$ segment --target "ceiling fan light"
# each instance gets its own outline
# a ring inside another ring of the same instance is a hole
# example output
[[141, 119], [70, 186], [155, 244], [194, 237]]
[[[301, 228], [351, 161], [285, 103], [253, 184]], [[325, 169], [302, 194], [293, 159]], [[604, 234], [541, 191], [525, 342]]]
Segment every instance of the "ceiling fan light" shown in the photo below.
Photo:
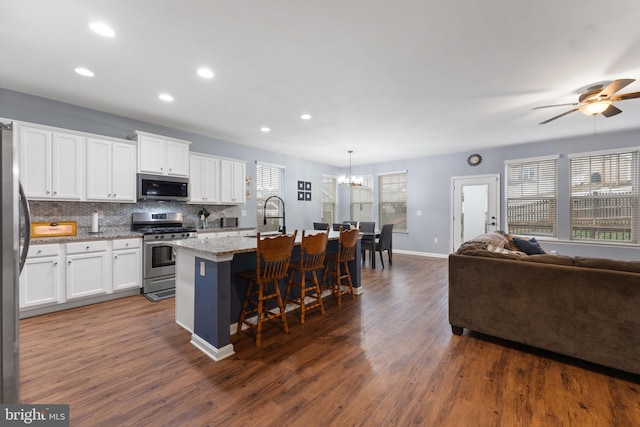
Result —
[[593, 102], [585, 105], [579, 108], [582, 113], [586, 115], [595, 115], [599, 114], [603, 112], [611, 105], [611, 101], [599, 101], [597, 102]]

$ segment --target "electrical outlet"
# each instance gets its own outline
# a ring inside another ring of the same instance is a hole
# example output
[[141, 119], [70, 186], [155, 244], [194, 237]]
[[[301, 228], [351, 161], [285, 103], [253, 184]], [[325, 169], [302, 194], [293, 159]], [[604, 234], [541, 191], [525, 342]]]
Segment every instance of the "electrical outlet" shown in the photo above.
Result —
[[434, 243], [438, 243], [438, 237], [435, 237], [434, 239]]
[[421, 216], [422, 214], [422, 210], [417, 210], [416, 214], [417, 216]]
[[201, 277], [205, 277], [205, 273], [206, 269], [205, 267], [205, 263], [206, 262], [202, 261], [200, 263], [200, 275]]
[[246, 210], [242, 210], [241, 212], [241, 216], [245, 217], [247, 216], [247, 212]]

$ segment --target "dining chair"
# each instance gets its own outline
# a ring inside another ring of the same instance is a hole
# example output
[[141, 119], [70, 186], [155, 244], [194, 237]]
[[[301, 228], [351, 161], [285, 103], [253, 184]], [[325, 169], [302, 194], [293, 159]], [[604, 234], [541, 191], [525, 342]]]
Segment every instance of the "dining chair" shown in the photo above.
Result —
[[386, 250], [388, 255], [389, 264], [392, 265], [392, 242], [393, 228], [394, 224], [386, 224], [382, 226], [379, 238], [375, 245], [375, 251], [379, 252], [382, 268], [384, 268], [384, 263], [383, 259], [382, 252]]
[[314, 222], [313, 225], [313, 229], [316, 230], [326, 230], [329, 226], [329, 224], [328, 223]]
[[365, 255], [366, 251], [369, 251], [370, 257], [370, 263], [372, 268], [375, 268], [375, 241], [376, 237], [375, 232], [375, 222], [359, 222], [360, 226], [359, 230], [362, 234], [361, 243], [361, 252], [363, 265], [366, 259]]
[[[359, 233], [358, 229], [344, 229], [340, 231], [337, 252], [328, 254], [323, 274], [323, 289], [331, 289], [333, 295], [337, 296], [339, 306], [341, 306], [342, 294], [350, 294], [353, 300], [355, 296], [348, 264], [355, 259], [355, 254]], [[343, 285], [347, 288], [343, 291]]]
[[[304, 324], [307, 311], [314, 308], [319, 308], [322, 315], [326, 314], [324, 308], [322, 301], [322, 295], [316, 273], [316, 271], [324, 269], [324, 263], [329, 231], [329, 227], [327, 225], [325, 232], [307, 235], [302, 230], [302, 236], [300, 250], [300, 258], [291, 263], [289, 271], [289, 276], [288, 285], [285, 294], [284, 305], [287, 306], [288, 300], [298, 305], [300, 310], [300, 323]], [[294, 290], [294, 297], [290, 299], [291, 291]], [[311, 282], [306, 280], [307, 275], [310, 275]], [[294, 288], [298, 288], [297, 293]], [[311, 301], [307, 302], [308, 297]]]
[[[256, 269], [239, 273], [239, 276], [249, 281], [237, 327], [236, 334], [240, 332], [244, 323], [255, 331], [256, 346], [260, 346], [263, 324], [274, 318], [280, 318], [284, 331], [288, 334], [288, 327], [285, 312], [285, 308], [279, 287], [279, 281], [287, 277], [292, 252], [297, 230], [291, 235], [281, 235], [261, 238], [257, 232]], [[276, 300], [279, 310], [276, 312], [269, 307], [269, 300]], [[256, 314], [255, 323], [247, 319], [247, 315]]]

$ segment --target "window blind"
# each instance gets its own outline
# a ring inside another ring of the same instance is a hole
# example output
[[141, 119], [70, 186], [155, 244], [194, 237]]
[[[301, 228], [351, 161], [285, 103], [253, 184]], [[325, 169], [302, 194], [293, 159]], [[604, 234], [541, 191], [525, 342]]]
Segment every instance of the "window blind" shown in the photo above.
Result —
[[549, 158], [545, 159], [532, 159], [506, 162], [507, 230], [513, 234], [557, 237], [557, 158]]
[[637, 243], [638, 203], [638, 151], [623, 152], [577, 156], [570, 158], [571, 193], [570, 198], [571, 238], [575, 240], [588, 240]]
[[363, 181], [362, 185], [350, 185], [350, 220], [361, 222], [365, 221], [373, 221], [373, 176], [369, 175], [363, 177]]
[[[271, 196], [279, 196], [284, 199], [283, 189], [284, 175], [284, 168], [279, 166], [262, 163], [258, 162], [256, 166], [256, 190], [257, 226], [259, 231], [272, 231], [278, 229], [279, 222], [275, 220], [269, 220], [266, 226], [263, 224], [264, 220], [264, 204], [267, 198]], [[277, 198], [272, 205], [271, 201], [266, 210], [267, 217], [278, 216], [281, 208]]]
[[394, 224], [394, 232], [406, 233], [408, 231], [407, 222], [407, 172], [401, 172], [388, 174], [379, 175], [378, 180], [379, 213], [380, 225], [389, 224]]
[[322, 181], [322, 194], [321, 198], [322, 206], [322, 214], [321, 221], [330, 224], [334, 223], [336, 221], [335, 217], [336, 201], [336, 191], [337, 179], [333, 177], [323, 176]]

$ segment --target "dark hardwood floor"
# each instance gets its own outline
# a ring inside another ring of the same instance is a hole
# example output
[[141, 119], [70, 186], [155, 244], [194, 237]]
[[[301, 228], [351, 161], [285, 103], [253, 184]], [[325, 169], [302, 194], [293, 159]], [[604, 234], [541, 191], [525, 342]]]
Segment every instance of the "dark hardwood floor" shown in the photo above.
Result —
[[634, 376], [466, 331], [462, 337], [452, 335], [447, 318], [447, 260], [399, 254], [394, 254], [394, 264], [383, 270], [363, 268], [364, 293], [353, 300], [347, 298], [340, 309], [332, 298], [326, 298], [326, 317], [312, 311], [301, 326], [295, 311], [287, 314], [291, 332], [285, 335], [277, 325], [268, 325], [260, 349], [247, 334], [231, 337], [237, 354], [216, 364], [189, 343], [190, 334], [174, 323], [174, 299], [152, 303], [138, 296], [21, 320], [21, 399], [23, 403], [70, 403], [71, 426], [390, 426], [631, 426], [640, 424], [640, 378]]

